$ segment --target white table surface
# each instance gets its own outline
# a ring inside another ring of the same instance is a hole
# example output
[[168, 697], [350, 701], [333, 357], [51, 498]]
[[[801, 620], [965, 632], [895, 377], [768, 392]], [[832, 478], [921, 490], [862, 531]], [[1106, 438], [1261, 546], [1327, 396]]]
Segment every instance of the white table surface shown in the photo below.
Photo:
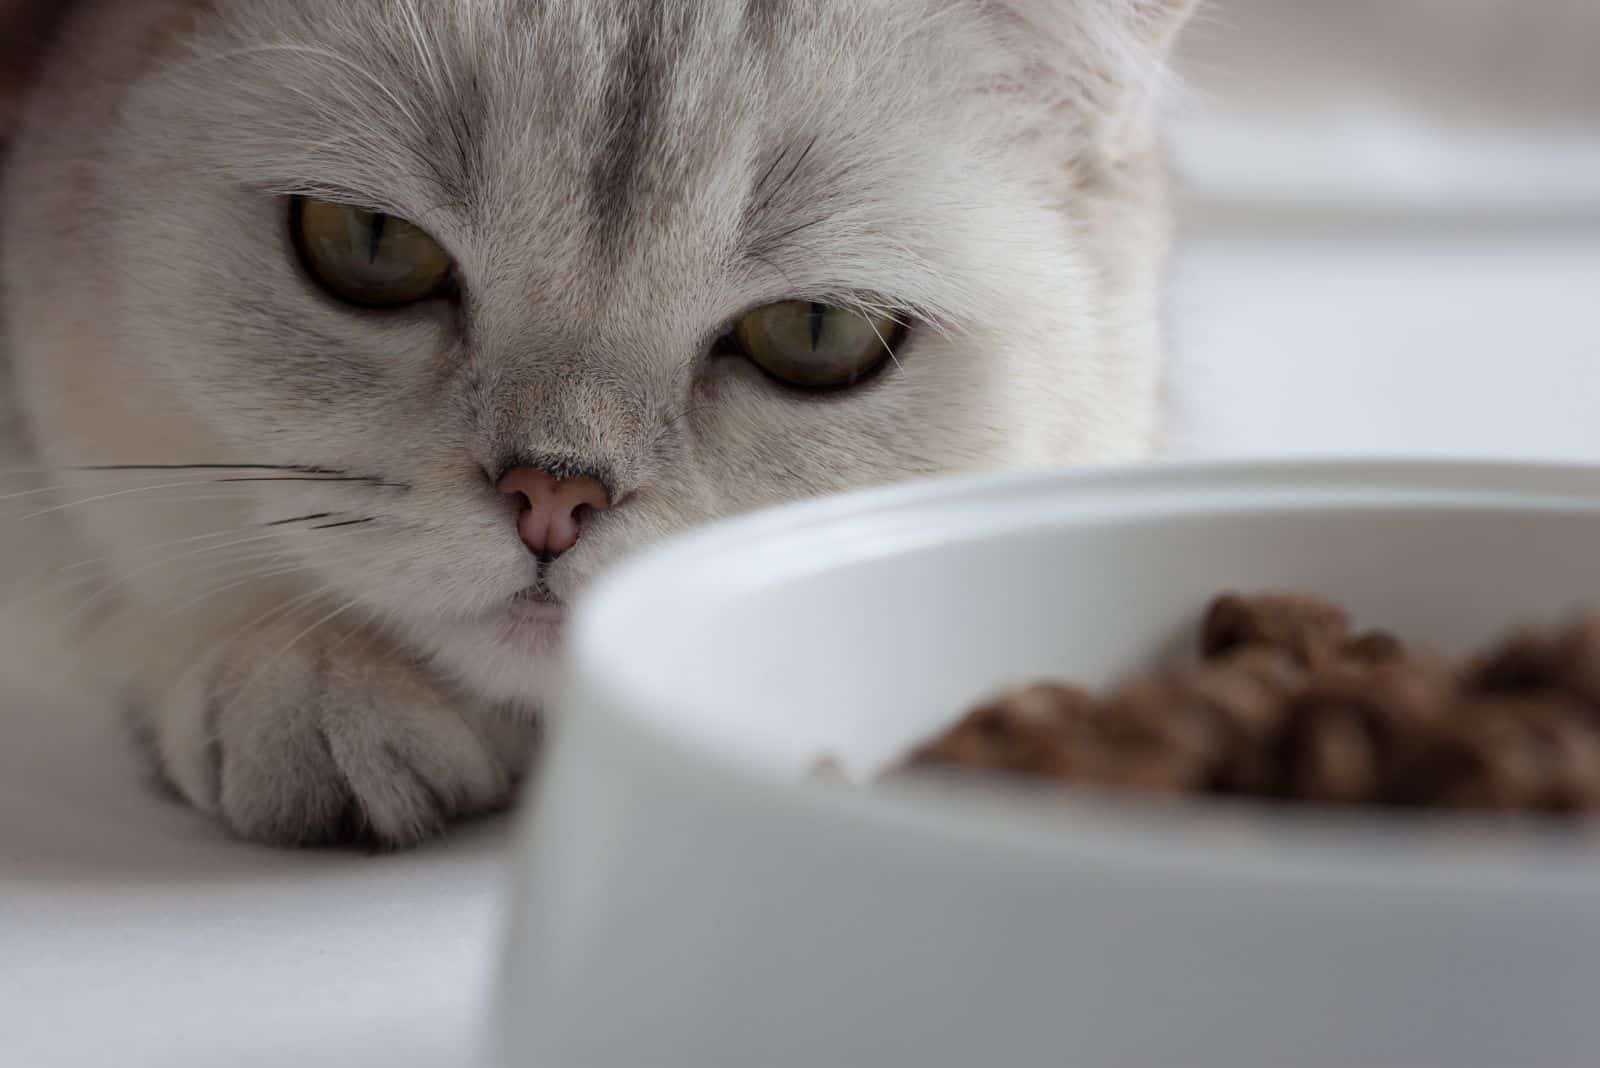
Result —
[[[492, 972], [504, 862], [505, 823], [468, 829], [443, 845], [400, 857], [280, 853], [232, 842], [199, 817], [152, 792], [114, 726], [87, 711], [13, 699], [0, 704], [0, 1060], [6, 1066], [289, 1065], [296, 1068], [473, 1064]], [[1313, 453], [1505, 456], [1600, 459], [1600, 427], [1592, 413], [1600, 392], [1600, 232], [1370, 235], [1223, 228], [1195, 234], [1179, 259], [1173, 309], [1178, 360], [1174, 373], [1178, 451], [1201, 455]]]

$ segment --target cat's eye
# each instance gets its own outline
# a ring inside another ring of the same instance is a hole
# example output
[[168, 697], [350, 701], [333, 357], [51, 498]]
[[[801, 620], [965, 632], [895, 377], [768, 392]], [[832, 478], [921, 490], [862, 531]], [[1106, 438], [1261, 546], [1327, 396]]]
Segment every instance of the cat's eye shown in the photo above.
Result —
[[373, 308], [395, 308], [444, 295], [452, 277], [452, 260], [436, 241], [418, 227], [395, 216], [372, 212], [348, 205], [310, 198], [296, 198], [291, 205], [291, 228], [303, 265], [312, 278], [332, 295], [348, 303]]
[[746, 315], [736, 325], [732, 336], [742, 354], [767, 374], [785, 384], [805, 389], [824, 390], [846, 388], [865, 379], [893, 357], [893, 348], [903, 330], [895, 318], [886, 314], [872, 315], [821, 303], [792, 301], [767, 305]]

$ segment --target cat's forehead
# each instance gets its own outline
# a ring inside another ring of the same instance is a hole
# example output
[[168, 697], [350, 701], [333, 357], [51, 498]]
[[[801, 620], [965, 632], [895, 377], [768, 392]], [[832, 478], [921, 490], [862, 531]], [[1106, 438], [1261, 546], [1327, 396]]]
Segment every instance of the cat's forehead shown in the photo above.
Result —
[[950, 40], [934, 31], [925, 0], [458, 0], [448, 3], [386, 0], [196, 0], [187, 9], [217, 13], [222, 39], [206, 39], [188, 78], [220, 82], [215, 129], [237, 159], [277, 169], [271, 178], [292, 178], [381, 203], [387, 197], [469, 207], [520, 203], [530, 211], [585, 208], [588, 246], [601, 252], [626, 247], [633, 232], [672, 205], [692, 210], [696, 191], [795, 163], [797, 151], [813, 150], [790, 180], [803, 182], [826, 170], [816, 165], [829, 153], [848, 152], [858, 164], [903, 152], [928, 137], [940, 112], [929, 97], [953, 96], [952, 74], [928, 69]]
[[974, 5], [951, 0], [262, 0], [139, 0], [168, 3], [167, 36], [182, 34], [185, 47], [151, 62], [126, 145], [136, 154], [165, 153], [180, 180], [225, 178], [225, 188], [325, 197], [408, 218], [439, 238], [470, 280], [475, 299], [549, 332], [565, 322], [629, 321], [659, 332], [658, 309], [673, 305], [688, 331], [737, 312], [735, 305], [792, 294], [886, 300], [947, 319], [978, 285], [951, 275], [953, 252], [1015, 223], [996, 215], [1029, 197], [997, 191], [1027, 178], [991, 159], [1012, 105], [981, 88], [1009, 63], [987, 40]]

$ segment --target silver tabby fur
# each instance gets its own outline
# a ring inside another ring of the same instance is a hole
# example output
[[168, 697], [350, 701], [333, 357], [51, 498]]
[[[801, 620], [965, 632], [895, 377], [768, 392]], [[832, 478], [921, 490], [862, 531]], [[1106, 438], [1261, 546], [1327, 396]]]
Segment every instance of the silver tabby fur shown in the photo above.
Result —
[[[792, 499], [936, 473], [1110, 461], [1142, 456], [1158, 437], [1163, 363], [1159, 313], [1168, 237], [1163, 174], [1153, 122], [1169, 43], [1190, 3], [1171, 0], [82, 0], [0, 0], [11, 80], [0, 85], [5, 160], [0, 208], [0, 303], [8, 404], [20, 417], [2, 490], [13, 604], [0, 632], [10, 650], [69, 648], [77, 676], [131, 706], [175, 788], [243, 837], [297, 844], [354, 835], [404, 845], [509, 798], [554, 676], [558, 631], [508, 640], [507, 601], [538, 578], [490, 478], [514, 460], [606, 471], [621, 498], [544, 577], [569, 604], [600, 569], [635, 548], [693, 524]], [[429, 231], [456, 259], [463, 301], [380, 315], [337, 306], [304, 280], [289, 246], [285, 196], [333, 197], [406, 217]], [[744, 310], [797, 296], [891, 306], [918, 324], [896, 367], [859, 390], [816, 398], [778, 389], [745, 364], [709, 356], [712, 340]]]

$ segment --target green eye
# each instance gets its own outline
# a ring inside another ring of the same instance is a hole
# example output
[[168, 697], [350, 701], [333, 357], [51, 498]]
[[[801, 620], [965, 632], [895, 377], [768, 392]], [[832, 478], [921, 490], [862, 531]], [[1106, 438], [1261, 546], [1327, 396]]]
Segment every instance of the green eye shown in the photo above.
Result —
[[452, 261], [438, 243], [417, 227], [401, 219], [342, 204], [299, 197], [293, 202], [291, 223], [296, 245], [306, 270], [330, 294], [348, 303], [375, 308], [391, 308], [413, 304], [442, 294], [451, 275]]
[[792, 301], [765, 306], [745, 316], [735, 327], [734, 336], [741, 353], [774, 379], [795, 387], [820, 390], [847, 387], [871, 374], [893, 355], [892, 347], [902, 330], [891, 315], [868, 315], [820, 303]]

